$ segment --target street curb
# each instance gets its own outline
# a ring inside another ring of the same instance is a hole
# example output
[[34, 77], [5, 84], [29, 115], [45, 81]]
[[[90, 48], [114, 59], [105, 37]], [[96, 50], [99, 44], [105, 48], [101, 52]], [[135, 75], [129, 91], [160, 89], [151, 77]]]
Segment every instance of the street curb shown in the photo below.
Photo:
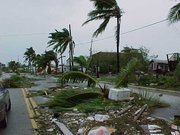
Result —
[[[172, 95], [176, 96], [180, 96], [180, 92], [179, 91], [167, 90], [162, 89], [154, 88], [145, 87], [132, 85], [128, 85], [129, 88], [133, 88], [141, 90], [146, 90], [160, 93]], [[109, 82], [101, 81], [100, 83], [106, 84], [107, 85], [111, 85], [112, 87], [115, 85]]]
[[31, 121], [32, 127], [34, 129], [33, 132], [34, 130], [34, 135], [38, 135], [38, 133], [36, 131], [37, 127], [38, 129], [38, 124], [36, 120], [35, 121], [35, 116], [36, 118], [39, 114], [40, 115], [38, 111], [34, 109], [37, 108], [37, 105], [35, 101], [30, 97], [28, 97], [29, 93], [29, 91], [25, 88], [20, 89], [22, 90], [23, 95], [28, 112], [29, 116], [29, 117]]
[[171, 95], [180, 96], [180, 92], [178, 91], [166, 90], [154, 88], [145, 87], [139, 86], [130, 85], [127, 87], [132, 88], [138, 89], [143, 90], [141, 89], [155, 92], [164, 93], [162, 94], [167, 94]]

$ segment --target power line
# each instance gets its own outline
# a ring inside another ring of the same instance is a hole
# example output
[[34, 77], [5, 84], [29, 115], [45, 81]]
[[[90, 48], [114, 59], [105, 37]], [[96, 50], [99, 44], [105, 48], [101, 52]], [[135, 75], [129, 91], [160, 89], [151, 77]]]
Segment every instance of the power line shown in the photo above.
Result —
[[[143, 29], [157, 24], [167, 21], [167, 19], [165, 19], [163, 20], [149, 24], [135, 29], [122, 33], [119, 35], [124, 35], [129, 33]], [[108, 37], [96, 40], [93, 41], [96, 42], [103, 40], [109, 39], [114, 37], [115, 36], [110, 36]], [[79, 43], [75, 45], [79, 45], [88, 44], [92, 42], [83, 42], [85, 43]]]
[[27, 33], [23, 34], [8, 34], [0, 35], [0, 37], [12, 37], [25, 36], [30, 36], [43, 35], [47, 35], [47, 33]]
[[160, 23], [167, 21], [167, 19], [165, 19], [160, 21], [159, 21], [151, 24], [140, 27], [129, 31], [125, 32], [120, 35], [122, 35], [132, 32], [146, 28]]
[[[129, 33], [143, 29], [157, 24], [167, 21], [167, 19], [165, 19], [163, 20], [149, 24], [141, 27], [137, 28], [134, 29], [120, 34], [120, 35], [124, 35]], [[0, 35], [0, 37], [12, 37], [23, 36], [27, 36], [42, 35], [46, 35], [49, 33], [30, 33], [26, 34], [14, 34]], [[109, 36], [101, 39], [94, 40], [93, 42], [96, 42], [112, 38], [115, 36]], [[90, 41], [86, 42], [78, 43], [75, 45], [80, 45], [89, 44], [92, 42]]]

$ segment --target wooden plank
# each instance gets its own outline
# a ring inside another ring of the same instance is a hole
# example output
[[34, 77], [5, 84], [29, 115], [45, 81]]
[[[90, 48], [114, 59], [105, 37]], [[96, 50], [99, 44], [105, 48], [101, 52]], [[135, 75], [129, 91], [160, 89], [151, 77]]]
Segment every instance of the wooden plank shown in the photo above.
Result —
[[147, 108], [147, 104], [144, 105], [144, 107], [143, 105], [141, 109], [135, 117], [134, 116], [134, 121], [137, 121], [142, 114], [146, 109]]
[[129, 105], [129, 106], [121, 110], [119, 114], [121, 115], [122, 114], [126, 112], [131, 109], [134, 105]]
[[64, 135], [73, 135], [69, 129], [62, 123], [55, 121], [54, 122], [62, 132]]

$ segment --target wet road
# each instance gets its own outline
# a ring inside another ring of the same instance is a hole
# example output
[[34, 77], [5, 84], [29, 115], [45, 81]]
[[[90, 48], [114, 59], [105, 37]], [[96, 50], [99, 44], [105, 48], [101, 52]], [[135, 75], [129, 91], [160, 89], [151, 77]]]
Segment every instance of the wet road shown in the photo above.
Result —
[[[160, 98], [159, 99], [159, 100], [165, 102], [169, 104], [171, 106], [164, 108], [160, 108], [156, 109], [154, 113], [151, 115], [154, 117], [160, 118], [166, 120], [166, 121], [170, 121], [174, 120], [174, 115], [180, 115], [180, 95], [167, 93], [163, 93], [152, 91], [153, 95]], [[138, 93], [141, 91], [146, 91], [145, 89], [131, 88], [133, 92]], [[114, 86], [111, 86], [113, 85], [107, 84], [105, 85], [109, 88]], [[162, 96], [159, 97], [159, 95], [161, 94]], [[103, 86], [103, 83], [100, 84]]]
[[163, 101], [170, 104], [170, 107], [164, 108], [162, 108], [156, 109], [153, 115], [153, 116], [158, 117], [164, 119], [168, 121], [172, 121], [174, 119], [174, 115], [180, 115], [180, 98], [179, 96], [175, 96], [163, 94], [163, 95], [164, 96], [160, 97], [160, 101]]
[[27, 110], [24, 100], [24, 98], [22, 94], [21, 89], [9, 89], [10, 95], [11, 97], [12, 107], [9, 113], [8, 114], [8, 125], [6, 129], [0, 129], [0, 135], [33, 135], [32, 127]]
[[[163, 94], [160, 92], [153, 92], [155, 91], [149, 93], [153, 93], [154, 98], [155, 97], [158, 97], [160, 101], [164, 102], [169, 104], [171, 106], [164, 108], [160, 108], [156, 109], [154, 113], [153, 112], [152, 116], [163, 119], [167, 121], [171, 121], [174, 120], [174, 115], [180, 115], [180, 97], [177, 93], [177, 95], [174, 94], [170, 95], [172, 94], [167, 94], [163, 93]], [[134, 92], [139, 92], [143, 90], [144, 92], [143, 88], [142, 90], [138, 89], [133, 89]], [[159, 96], [160, 95], [162, 96]]]

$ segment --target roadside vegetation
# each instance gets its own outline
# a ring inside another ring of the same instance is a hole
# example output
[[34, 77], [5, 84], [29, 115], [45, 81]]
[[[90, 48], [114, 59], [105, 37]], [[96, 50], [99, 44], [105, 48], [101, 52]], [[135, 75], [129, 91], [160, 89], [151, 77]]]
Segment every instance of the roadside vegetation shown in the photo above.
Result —
[[[109, 89], [104, 86], [103, 88], [100, 83], [94, 78], [86, 74], [81, 72], [73, 71], [74, 72], [69, 72], [64, 74], [63, 76], [59, 78], [59, 82], [61, 86], [70, 82], [71, 83], [82, 83], [86, 84], [88, 88], [86, 89], [79, 88], [77, 89], [71, 89], [61, 90], [55, 94], [53, 98], [47, 103], [45, 105], [49, 107], [54, 109], [56, 111], [72, 111], [76, 109], [81, 112], [89, 112], [110, 109], [125, 103], [129, 104], [129, 103], [138, 105], [142, 106], [142, 105], [146, 104], [151, 107], [156, 107], [154, 106], [162, 107], [166, 107], [167, 105], [168, 104], [161, 103], [158, 98], [154, 97], [155, 96], [150, 93], [146, 92], [138, 94], [135, 94], [134, 99], [137, 99], [133, 102], [117, 102], [109, 100], [108, 97]], [[117, 81], [115, 85], [115, 88], [123, 87], [127, 87], [128, 81], [132, 79], [128, 79], [130, 78], [134, 78], [137, 65], [138, 65], [138, 60], [136, 59], [132, 59], [128, 64], [121, 72], [121, 75], [117, 77]], [[48, 94], [48, 91], [46, 91], [42, 90], [39, 94], [46, 95]], [[96, 85], [100, 87], [98, 88], [94, 88]]]
[[18, 75], [20, 74], [14, 74], [16, 75], [12, 75], [11, 77], [4, 80], [3, 79], [3, 83], [2, 81], [3, 85], [8, 87], [15, 88], [23, 88], [26, 87], [24, 88], [30, 87], [35, 85], [32, 81], [34, 80], [29, 78], [28, 78], [24, 76]]

